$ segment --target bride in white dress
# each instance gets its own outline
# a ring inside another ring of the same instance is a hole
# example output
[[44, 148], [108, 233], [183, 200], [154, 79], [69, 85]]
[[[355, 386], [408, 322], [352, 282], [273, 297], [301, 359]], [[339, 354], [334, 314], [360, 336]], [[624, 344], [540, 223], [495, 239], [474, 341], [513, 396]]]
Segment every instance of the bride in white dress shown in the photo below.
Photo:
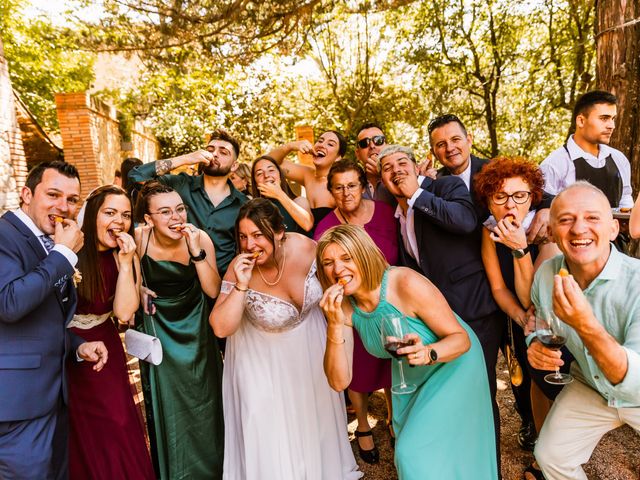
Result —
[[232, 262], [223, 281], [220, 295], [210, 317], [210, 322], [217, 336], [227, 338], [223, 377], [223, 401], [225, 426], [224, 469], [223, 478], [230, 480], [353, 480], [361, 477], [348, 440], [345, 409], [342, 396], [330, 388], [322, 369], [326, 337], [326, 323], [318, 303], [322, 296], [322, 289], [316, 277], [315, 244], [311, 239], [295, 233], [286, 234], [281, 214], [271, 202], [262, 198], [252, 200], [241, 208], [236, 223], [236, 239], [241, 253]]

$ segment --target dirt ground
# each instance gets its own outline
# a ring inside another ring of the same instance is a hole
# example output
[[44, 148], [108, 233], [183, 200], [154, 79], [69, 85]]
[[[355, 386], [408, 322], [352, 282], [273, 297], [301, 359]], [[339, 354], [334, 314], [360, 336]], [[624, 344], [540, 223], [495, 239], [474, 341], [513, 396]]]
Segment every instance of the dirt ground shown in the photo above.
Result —
[[[640, 480], [640, 436], [626, 426], [609, 433], [602, 439], [591, 458], [584, 468], [589, 480]], [[533, 461], [533, 455], [520, 449], [517, 443], [517, 434], [520, 427], [520, 419], [514, 408], [514, 402], [508, 383], [508, 372], [505, 364], [501, 357], [498, 367], [498, 399], [501, 415], [501, 434], [502, 474], [504, 480], [522, 480], [524, 470]], [[354, 416], [349, 415], [349, 431], [354, 454], [367, 480], [395, 480], [397, 477], [393, 463], [393, 451], [390, 445], [388, 432], [385, 425], [386, 409], [383, 392], [377, 392], [372, 395], [370, 402], [370, 422], [373, 427], [374, 438], [380, 452], [380, 464], [370, 465], [360, 460], [356, 441], [353, 432], [357, 426]]]
[[[588, 463], [584, 467], [589, 480], [640, 480], [640, 436], [626, 426], [609, 433], [602, 439]], [[502, 474], [504, 480], [522, 480], [524, 470], [533, 460], [533, 455], [520, 449], [517, 443], [517, 434], [520, 427], [520, 420], [514, 408], [514, 402], [508, 383], [508, 373], [504, 361], [501, 357], [498, 364], [498, 400], [501, 416], [501, 434]], [[386, 414], [386, 405], [382, 391], [373, 394], [370, 400], [370, 423], [373, 428], [374, 438], [380, 452], [380, 462], [375, 465], [368, 465], [359, 458], [357, 443], [353, 434], [356, 428], [355, 416], [350, 415], [348, 428], [352, 447], [357, 461], [367, 480], [398, 480], [393, 461], [393, 450], [390, 444], [389, 435], [385, 422]], [[139, 389], [139, 371], [136, 359], [129, 357], [130, 379], [138, 388], [136, 402], [142, 406], [142, 395]]]

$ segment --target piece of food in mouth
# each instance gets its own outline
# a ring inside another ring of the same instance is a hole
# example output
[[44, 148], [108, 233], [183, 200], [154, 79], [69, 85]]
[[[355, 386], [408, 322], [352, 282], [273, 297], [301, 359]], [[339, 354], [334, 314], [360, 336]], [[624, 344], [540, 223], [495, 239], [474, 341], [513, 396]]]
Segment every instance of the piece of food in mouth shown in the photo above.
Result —
[[558, 273], [559, 276], [561, 277], [565, 277], [569, 276], [569, 272], [565, 268], [561, 268]]
[[504, 218], [505, 220], [509, 221], [512, 225], [517, 226], [517, 223], [515, 215], [511, 214], [507, 214]]
[[345, 278], [340, 278], [338, 281], [338, 285], [343, 286], [345, 286], [348, 282], [349, 281]]
[[252, 259], [256, 259], [260, 256], [261, 256], [263, 252], [261, 251], [254, 251], [251, 256]]
[[63, 223], [64, 219], [64, 217], [58, 215], [54, 215], [54, 221], [57, 223]]

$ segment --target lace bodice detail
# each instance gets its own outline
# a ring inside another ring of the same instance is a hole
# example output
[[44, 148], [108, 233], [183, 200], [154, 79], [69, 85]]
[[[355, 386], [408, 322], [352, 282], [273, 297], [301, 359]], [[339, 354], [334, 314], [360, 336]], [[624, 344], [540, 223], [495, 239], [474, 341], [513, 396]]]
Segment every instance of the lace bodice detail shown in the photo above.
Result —
[[[247, 293], [244, 317], [256, 328], [267, 332], [276, 333], [293, 329], [303, 321], [309, 309], [316, 307], [322, 296], [322, 288], [316, 276], [316, 265], [314, 260], [305, 280], [302, 310], [300, 311], [291, 303], [275, 296], [251, 289]], [[223, 280], [220, 293], [227, 294], [233, 289], [233, 283]]]

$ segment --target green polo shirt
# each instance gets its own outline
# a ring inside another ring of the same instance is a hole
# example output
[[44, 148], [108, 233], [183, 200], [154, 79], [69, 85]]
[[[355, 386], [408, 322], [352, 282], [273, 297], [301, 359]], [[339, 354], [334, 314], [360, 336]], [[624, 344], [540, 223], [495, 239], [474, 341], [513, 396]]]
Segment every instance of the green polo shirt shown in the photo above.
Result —
[[173, 175], [156, 176], [155, 169], [155, 161], [138, 166], [129, 172], [129, 179], [136, 182], [144, 182], [155, 178], [178, 192], [188, 209], [188, 221], [208, 233], [214, 244], [216, 252], [216, 263], [220, 276], [224, 275], [231, 261], [236, 254], [236, 245], [234, 233], [235, 222], [241, 207], [248, 200], [246, 196], [235, 189], [231, 181], [226, 181], [230, 188], [230, 195], [216, 206], [213, 205], [204, 188], [203, 175], [195, 176], [184, 173]]
[[[611, 252], [608, 260], [600, 274], [595, 278], [583, 292], [591, 307], [595, 317], [612, 337], [625, 349], [628, 361], [628, 370], [623, 381], [613, 386], [604, 375], [575, 330], [570, 327], [566, 346], [576, 359], [571, 368], [571, 373], [578, 379], [600, 393], [608, 402], [610, 407], [640, 407], [640, 297], [637, 290], [640, 283], [640, 260], [623, 255], [611, 243]], [[564, 257], [560, 255], [544, 262], [536, 272], [531, 292], [531, 298], [537, 309], [552, 309], [553, 276], [562, 268], [566, 268]], [[529, 343], [536, 334], [532, 334], [528, 339]]]

